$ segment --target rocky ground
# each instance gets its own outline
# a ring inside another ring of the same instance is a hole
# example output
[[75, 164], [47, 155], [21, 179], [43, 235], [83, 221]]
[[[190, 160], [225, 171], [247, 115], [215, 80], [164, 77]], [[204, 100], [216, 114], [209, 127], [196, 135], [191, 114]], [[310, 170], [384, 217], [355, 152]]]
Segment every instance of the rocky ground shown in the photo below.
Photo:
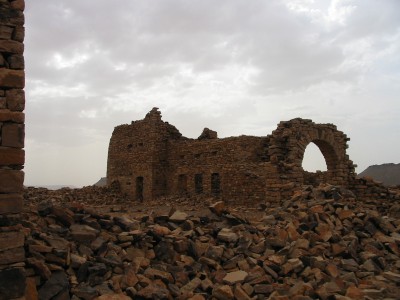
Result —
[[28, 299], [282, 299], [400, 299], [400, 204], [400, 191], [390, 190], [390, 199], [362, 200], [349, 191], [329, 185], [322, 185], [316, 188], [306, 186], [291, 198], [280, 203], [267, 203], [254, 207], [229, 206], [215, 199], [166, 199], [145, 203], [132, 203], [120, 195], [117, 189], [93, 187], [53, 191], [31, 188], [25, 190], [26, 208], [23, 225], [25, 229], [28, 285]]

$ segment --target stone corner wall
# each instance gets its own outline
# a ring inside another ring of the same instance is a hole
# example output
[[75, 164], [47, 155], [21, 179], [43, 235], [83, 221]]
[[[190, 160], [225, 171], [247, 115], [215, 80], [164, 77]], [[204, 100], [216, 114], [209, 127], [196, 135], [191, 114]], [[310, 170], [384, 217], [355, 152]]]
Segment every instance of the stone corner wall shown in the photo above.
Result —
[[24, 0], [0, 0], [0, 299], [12, 299], [24, 297], [25, 291], [25, 276], [24, 267], [25, 263], [24, 242], [25, 238], [20, 216], [23, 206], [23, 199], [22, 194], [24, 177], [23, 168], [25, 156], [24, 149], [24, 115], [25, 97], [23, 88], [25, 84], [24, 61], [23, 53], [24, 49]]

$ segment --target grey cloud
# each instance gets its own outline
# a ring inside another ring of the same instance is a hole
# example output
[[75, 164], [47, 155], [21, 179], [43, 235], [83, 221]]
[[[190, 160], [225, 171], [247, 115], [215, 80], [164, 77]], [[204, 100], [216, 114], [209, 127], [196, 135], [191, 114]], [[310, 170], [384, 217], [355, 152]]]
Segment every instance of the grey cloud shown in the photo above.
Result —
[[[391, 112], [398, 112], [399, 71], [400, 5], [398, 0], [377, 1], [371, 0], [342, 2], [355, 7], [342, 24], [327, 21], [324, 17], [332, 1], [321, 1], [310, 3], [319, 9], [318, 16], [289, 9], [284, 0], [260, 1], [228, 0], [215, 1], [207, 0], [160, 0], [112, 2], [108, 0], [34, 0], [26, 3], [27, 132], [29, 139], [41, 144], [85, 148], [90, 143], [106, 144], [114, 126], [141, 118], [154, 106], [160, 107], [166, 120], [177, 126], [186, 135], [197, 138], [204, 126], [215, 129], [223, 136], [243, 134], [265, 135], [274, 129], [279, 121], [298, 116], [337, 124], [351, 135], [362, 134], [361, 125], [376, 117], [371, 113], [378, 102], [387, 103]], [[55, 54], [68, 61], [82, 54], [87, 58], [70, 67], [58, 68], [54, 62]], [[27, 164], [27, 173], [36, 172]], [[365, 113], [360, 113], [361, 108], [366, 108]]]

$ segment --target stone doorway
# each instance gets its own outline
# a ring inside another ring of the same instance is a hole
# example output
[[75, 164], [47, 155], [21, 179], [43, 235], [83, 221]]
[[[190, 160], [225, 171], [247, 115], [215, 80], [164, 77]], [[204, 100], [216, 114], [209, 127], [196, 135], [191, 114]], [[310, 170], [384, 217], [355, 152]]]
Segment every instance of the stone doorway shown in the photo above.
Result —
[[219, 173], [212, 173], [211, 178], [211, 193], [215, 196], [219, 196], [220, 192], [220, 177]]
[[187, 193], [187, 176], [184, 174], [180, 174], [178, 178], [178, 190], [179, 194], [183, 194]]
[[144, 182], [144, 178], [141, 176], [140, 176], [136, 178], [136, 199], [140, 201], [143, 201], [144, 197], [143, 198]]

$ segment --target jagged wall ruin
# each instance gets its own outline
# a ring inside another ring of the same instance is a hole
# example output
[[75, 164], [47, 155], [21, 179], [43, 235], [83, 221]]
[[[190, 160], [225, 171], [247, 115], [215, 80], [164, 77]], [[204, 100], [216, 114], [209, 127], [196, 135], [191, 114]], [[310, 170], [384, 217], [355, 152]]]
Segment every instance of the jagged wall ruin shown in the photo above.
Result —
[[[295, 188], [305, 184], [316, 184], [323, 182], [350, 187], [355, 177], [354, 165], [346, 153], [348, 137], [331, 124], [316, 124], [310, 120], [296, 119], [280, 123], [275, 131], [266, 137], [243, 136], [219, 139], [216, 132], [206, 128], [198, 139], [190, 139], [182, 136], [175, 127], [162, 120], [160, 112], [155, 107], [143, 120], [135, 121], [128, 125], [122, 125], [115, 128], [110, 141], [107, 172], [108, 183], [118, 182], [125, 193], [138, 201], [166, 196], [192, 195], [215, 196], [229, 202], [246, 202], [275, 201], [292, 195]], [[310, 142], [317, 145], [325, 158], [327, 165], [327, 172], [310, 173], [303, 170], [302, 163], [305, 150]]]
[[23, 88], [25, 84], [24, 63], [23, 51], [24, 29], [24, 0], [0, 0], [0, 299], [12, 299], [22, 297], [25, 293], [25, 281], [24, 264], [25, 260], [24, 245], [24, 234], [22, 229], [20, 216], [23, 206], [23, 199], [22, 194], [24, 175], [23, 171], [24, 157], [24, 115], [25, 97]]

